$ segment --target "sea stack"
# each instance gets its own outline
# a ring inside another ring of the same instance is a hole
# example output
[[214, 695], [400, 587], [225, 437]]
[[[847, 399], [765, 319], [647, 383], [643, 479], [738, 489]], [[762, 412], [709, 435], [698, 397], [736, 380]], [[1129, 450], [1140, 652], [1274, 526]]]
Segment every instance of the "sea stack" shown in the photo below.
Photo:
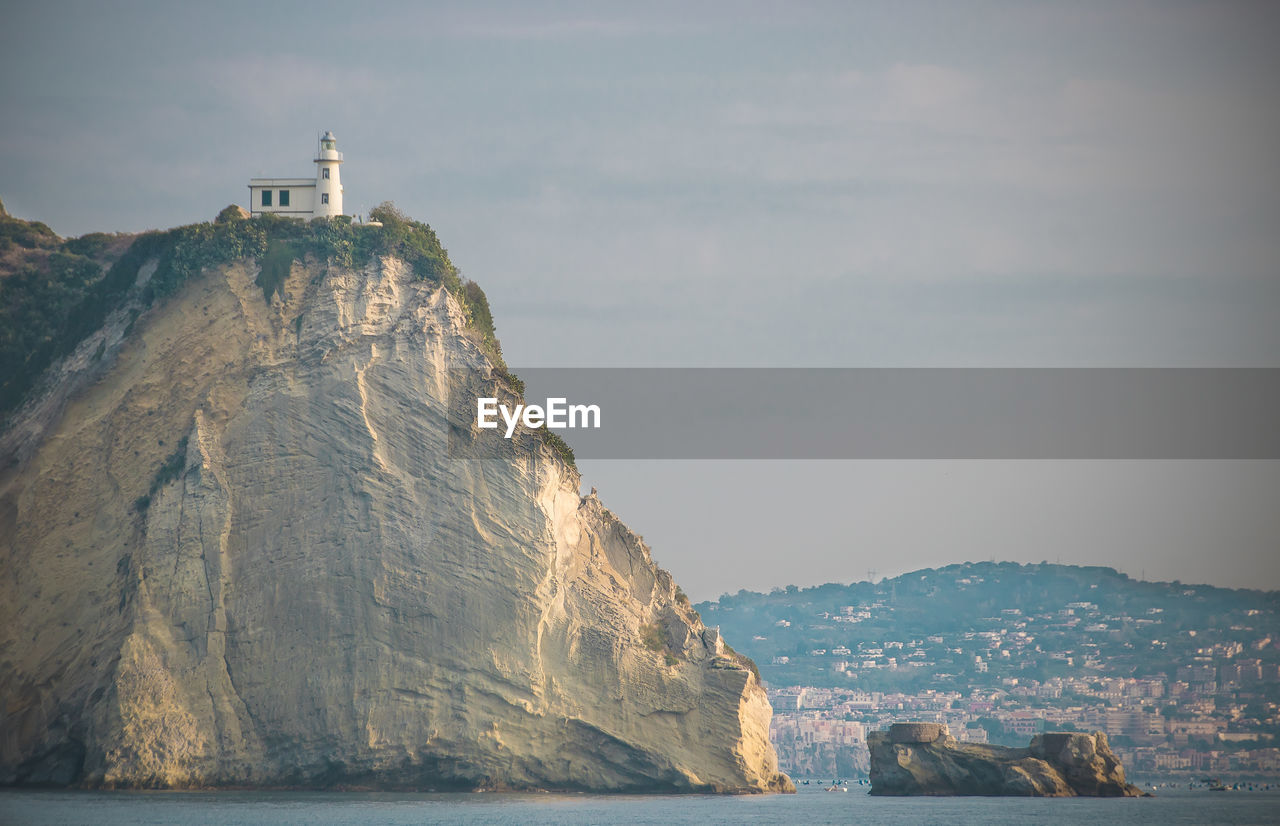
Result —
[[1105, 733], [1054, 732], [1034, 736], [1026, 749], [958, 742], [943, 724], [926, 722], [892, 724], [888, 730], [869, 734], [871, 795], [895, 795], [956, 796], [963, 795], [1068, 797], [1073, 796], [1126, 797], [1143, 795], [1140, 789], [1126, 782], [1122, 766], [1111, 751]]

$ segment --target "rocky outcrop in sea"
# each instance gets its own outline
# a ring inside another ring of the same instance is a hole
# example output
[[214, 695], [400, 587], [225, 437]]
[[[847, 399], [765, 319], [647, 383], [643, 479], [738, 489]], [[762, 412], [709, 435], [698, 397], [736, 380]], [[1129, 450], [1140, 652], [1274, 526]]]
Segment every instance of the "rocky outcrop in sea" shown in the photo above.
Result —
[[952, 796], [964, 795], [1065, 797], [1070, 796], [1126, 797], [1143, 795], [1140, 789], [1126, 782], [1122, 765], [1110, 750], [1105, 733], [1052, 732], [1034, 736], [1026, 749], [960, 742], [951, 736], [946, 726], [938, 723], [901, 723], [869, 735], [871, 795], [905, 795]]

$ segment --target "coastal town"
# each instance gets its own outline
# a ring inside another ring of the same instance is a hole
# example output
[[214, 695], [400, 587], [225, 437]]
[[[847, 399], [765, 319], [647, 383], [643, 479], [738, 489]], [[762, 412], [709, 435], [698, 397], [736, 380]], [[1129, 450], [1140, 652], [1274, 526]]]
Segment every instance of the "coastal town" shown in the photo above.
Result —
[[1103, 731], [1128, 772], [1139, 778], [1189, 781], [1215, 775], [1272, 782], [1280, 780], [1280, 641], [1274, 594], [1139, 581], [1108, 569], [980, 563], [907, 574], [893, 580], [729, 596], [698, 608], [759, 664], [774, 711], [771, 734], [783, 769], [796, 777], [865, 777], [868, 767], [867, 734], [904, 720], [944, 722], [961, 741], [1021, 746], [1043, 731]]

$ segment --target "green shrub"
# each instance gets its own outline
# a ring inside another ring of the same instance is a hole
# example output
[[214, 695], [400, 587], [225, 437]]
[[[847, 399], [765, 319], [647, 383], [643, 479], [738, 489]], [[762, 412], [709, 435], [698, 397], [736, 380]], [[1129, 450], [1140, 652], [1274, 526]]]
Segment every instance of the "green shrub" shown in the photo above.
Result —
[[642, 624], [639, 629], [641, 642], [650, 651], [662, 654], [665, 665], [669, 667], [677, 665], [680, 661], [678, 657], [669, 644], [662, 628], [656, 624]]
[[90, 233], [83, 236], [65, 241], [61, 248], [66, 252], [91, 258], [99, 259], [104, 255], [111, 243], [115, 240], [115, 236], [104, 233]]
[[473, 281], [467, 280], [463, 282], [462, 292], [464, 299], [463, 304], [468, 313], [468, 319], [473, 327], [480, 335], [483, 343], [494, 352], [500, 355], [501, 351], [500, 344], [496, 336], [496, 330], [487, 297], [481, 287]]
[[235, 204], [230, 204], [219, 212], [215, 219], [215, 223], [226, 223], [234, 221], [245, 220], [245, 214], [243, 208]]
[[84, 256], [53, 249], [47, 256], [30, 256], [18, 270], [0, 280], [0, 415], [6, 414], [19, 404], [47, 366], [54, 360], [68, 353], [88, 334], [99, 328], [113, 302], [100, 262]]
[[568, 466], [576, 470], [575, 454], [570, 446], [565, 442], [561, 436], [550, 429], [544, 428], [537, 431], [546, 445]]
[[312, 220], [310, 227], [312, 234], [308, 248], [319, 257], [344, 267], [353, 267], [357, 262], [364, 263], [372, 257], [372, 239], [358, 238], [347, 216]]
[[264, 215], [252, 220], [215, 224], [205, 223], [179, 227], [160, 234], [162, 248], [157, 269], [150, 282], [144, 299], [145, 303], [174, 293], [189, 279], [209, 267], [220, 266], [241, 258], [261, 258], [267, 251], [269, 238], [288, 240], [304, 237], [306, 226], [302, 220]]
[[523, 399], [525, 391], [525, 384], [517, 375], [511, 372], [505, 364], [500, 364], [494, 366], [493, 373], [497, 378], [508, 386], [510, 390]]
[[28, 249], [54, 249], [61, 243], [61, 239], [46, 225], [40, 222], [28, 222], [5, 215], [0, 217], [0, 251], [16, 246]]
[[377, 244], [379, 253], [396, 256], [409, 265], [417, 278], [442, 284], [457, 296], [461, 293], [458, 272], [449, 259], [435, 232], [427, 225], [408, 218], [390, 202], [384, 202], [370, 211], [370, 219], [381, 222], [383, 226], [364, 229]]

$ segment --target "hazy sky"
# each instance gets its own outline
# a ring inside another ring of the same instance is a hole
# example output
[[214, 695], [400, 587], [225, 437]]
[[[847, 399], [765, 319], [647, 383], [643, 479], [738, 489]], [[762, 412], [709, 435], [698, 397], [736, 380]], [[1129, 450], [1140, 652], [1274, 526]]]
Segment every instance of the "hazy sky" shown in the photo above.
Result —
[[[45, 221], [62, 234], [143, 229], [210, 219], [225, 204], [245, 201], [251, 175], [309, 176], [316, 132], [332, 128], [348, 158], [342, 173], [348, 212], [389, 200], [436, 228], [456, 263], [489, 292], [509, 363], [519, 366], [1280, 366], [1280, 10], [1274, 3], [1114, 2], [658, 4], [5, 3], [0, 14], [0, 195], [12, 214]], [[971, 558], [1104, 563], [1151, 577], [1280, 588], [1280, 474], [1275, 463], [582, 463], [587, 480], [640, 533], [696, 599], [748, 587], [854, 579]]]

